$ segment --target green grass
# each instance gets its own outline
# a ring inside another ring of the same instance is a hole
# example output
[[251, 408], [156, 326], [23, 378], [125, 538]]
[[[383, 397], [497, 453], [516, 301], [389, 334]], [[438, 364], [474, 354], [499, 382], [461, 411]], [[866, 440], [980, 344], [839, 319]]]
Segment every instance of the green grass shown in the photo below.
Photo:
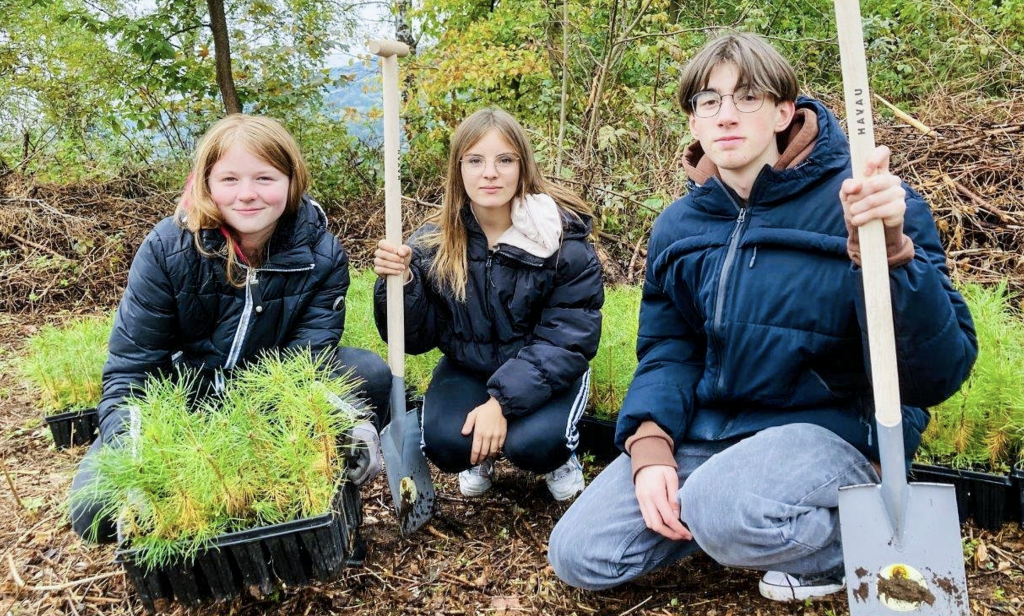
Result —
[[[346, 322], [340, 345], [368, 349], [376, 352], [387, 359], [387, 344], [380, 337], [375, 325], [373, 311], [373, 291], [377, 276], [372, 270], [367, 269], [359, 272], [353, 272], [346, 300]], [[429, 384], [433, 370], [441, 356], [440, 350], [435, 349], [427, 353], [419, 355], [407, 355], [405, 359], [405, 383], [422, 395]]]
[[76, 500], [104, 504], [98, 519], [115, 518], [142, 566], [159, 567], [193, 556], [218, 534], [325, 514], [343, 478], [344, 450], [338, 447], [340, 437], [358, 421], [358, 410], [351, 404], [353, 385], [349, 380], [330, 378], [330, 368], [323, 359], [300, 353], [285, 356], [271, 352], [230, 380], [222, 398], [204, 400], [197, 411], [189, 406], [190, 376], [151, 378], [140, 395], [125, 402], [138, 408], [139, 426], [126, 435], [124, 447], [106, 446], [97, 455], [95, 480], [75, 495]]
[[22, 377], [31, 384], [36, 396], [38, 406], [48, 414], [93, 407], [98, 404], [102, 393], [102, 369], [107, 357], [107, 343], [112, 329], [113, 315], [106, 317], [92, 317], [76, 319], [61, 327], [45, 326], [27, 342], [25, 355], [16, 362]]
[[918, 461], [946, 463], [958, 468], [987, 468], [993, 470], [1004, 470], [1014, 462], [1014, 458], [1023, 459], [1024, 429], [1024, 321], [1012, 307], [1014, 297], [1008, 293], [1005, 283], [992, 288], [968, 283], [962, 291], [972, 313], [978, 339], [979, 355], [970, 375], [958, 392], [942, 404], [931, 409], [932, 420], [924, 434]]
[[591, 364], [591, 404], [594, 415], [598, 418], [615, 421], [637, 365], [636, 348], [639, 309], [641, 298], [641, 286], [617, 286], [607, 288], [603, 310], [602, 334], [598, 352]]

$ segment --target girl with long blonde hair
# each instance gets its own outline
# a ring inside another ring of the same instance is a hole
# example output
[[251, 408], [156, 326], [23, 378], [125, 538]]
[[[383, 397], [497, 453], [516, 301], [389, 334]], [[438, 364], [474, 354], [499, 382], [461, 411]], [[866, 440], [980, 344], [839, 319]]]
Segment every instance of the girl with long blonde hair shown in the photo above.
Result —
[[[385, 414], [391, 379], [386, 363], [371, 351], [338, 346], [344, 323], [345, 295], [349, 286], [348, 259], [339, 241], [328, 231], [325, 211], [306, 194], [311, 179], [295, 139], [277, 122], [268, 118], [236, 114], [215, 122], [198, 145], [193, 169], [175, 214], [158, 223], [139, 248], [131, 267], [126, 288], [116, 314], [103, 376], [103, 395], [98, 408], [101, 436], [83, 460], [72, 486], [73, 494], [92, 480], [95, 453], [103, 446], [120, 446], [134, 417], [125, 399], [151, 375], [174, 374], [179, 366], [198, 373], [195, 395], [199, 397], [219, 392], [233, 371], [269, 349], [305, 349], [312, 353], [335, 352], [336, 373], [351, 371], [364, 382], [359, 388], [377, 417]], [[358, 484], [367, 481], [381, 469], [374, 416], [353, 430], [358, 465], [349, 477]], [[71, 520], [74, 531], [88, 538], [103, 504], [72, 500]], [[96, 521], [99, 541], [114, 540], [112, 520]]]
[[[452, 136], [442, 209], [410, 238], [408, 245], [395, 246], [381, 240], [375, 254], [375, 271], [379, 276], [398, 275], [405, 279], [406, 351], [416, 354], [439, 348], [443, 354], [425, 396], [422, 423], [424, 452], [444, 472], [458, 472], [461, 493], [478, 497], [492, 486], [495, 458], [502, 453], [514, 466], [543, 475], [554, 499], [566, 500], [583, 490], [582, 467], [574, 454], [579, 435], [575, 426], [586, 405], [589, 388], [588, 362], [596, 352], [600, 335], [603, 298], [601, 266], [590, 240], [590, 209], [579, 197], [543, 178], [524, 129], [510, 114], [490, 107], [472, 114], [459, 125]], [[384, 279], [378, 281], [375, 305], [378, 328], [386, 339]]]

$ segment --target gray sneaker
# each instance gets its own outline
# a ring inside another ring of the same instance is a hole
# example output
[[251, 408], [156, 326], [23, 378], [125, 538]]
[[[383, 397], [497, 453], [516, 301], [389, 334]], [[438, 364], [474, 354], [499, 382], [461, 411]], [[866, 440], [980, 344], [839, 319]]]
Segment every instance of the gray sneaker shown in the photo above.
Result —
[[581, 464], [574, 453], [566, 463], [545, 475], [545, 481], [550, 492], [556, 501], [566, 501], [583, 491], [585, 483]]
[[789, 574], [779, 571], [770, 571], [766, 572], [759, 583], [759, 590], [761, 595], [773, 601], [788, 602], [798, 602], [827, 596], [842, 591], [845, 587], [845, 580], [842, 567], [831, 572], [814, 574]]
[[460, 492], [467, 497], [478, 497], [483, 495], [491, 488], [493, 483], [492, 479], [494, 470], [494, 460], [489, 458], [484, 461], [480, 464], [464, 471], [460, 472], [458, 476]]

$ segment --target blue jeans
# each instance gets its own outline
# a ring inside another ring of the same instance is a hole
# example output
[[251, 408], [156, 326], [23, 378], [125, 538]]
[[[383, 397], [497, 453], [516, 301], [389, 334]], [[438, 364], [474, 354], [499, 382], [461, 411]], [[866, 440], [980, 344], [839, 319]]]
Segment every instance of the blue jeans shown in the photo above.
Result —
[[827, 429], [808, 423], [769, 428], [745, 439], [719, 442], [683, 442], [674, 454], [678, 464], [680, 517], [695, 539], [691, 541], [673, 541], [647, 529], [639, 509], [632, 480], [631, 459], [622, 454], [595, 479], [554, 527], [549, 542], [549, 560], [558, 577], [573, 586], [590, 590], [608, 589], [702, 550], [719, 563], [727, 566], [801, 574], [829, 571], [843, 563], [838, 520], [838, 490], [840, 486], [879, 482], [879, 477], [869, 460], [852, 446]]

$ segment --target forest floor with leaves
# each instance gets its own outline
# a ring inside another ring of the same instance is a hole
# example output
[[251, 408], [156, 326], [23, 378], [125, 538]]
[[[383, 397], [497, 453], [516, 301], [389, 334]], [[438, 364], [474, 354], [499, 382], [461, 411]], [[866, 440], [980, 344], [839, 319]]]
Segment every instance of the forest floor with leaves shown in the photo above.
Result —
[[[430, 525], [411, 538], [399, 538], [383, 475], [363, 490], [364, 532], [370, 549], [364, 565], [349, 569], [338, 582], [190, 611], [197, 614], [580, 614], [695, 614], [711, 616], [801, 614], [805, 616], [849, 613], [845, 595], [807, 605], [780, 605], [759, 597], [756, 572], [724, 568], [700, 555], [615, 590], [584, 593], [561, 584], [546, 562], [546, 540], [565, 507], [551, 500], [542, 481], [504, 466], [494, 491], [482, 500], [460, 498], [454, 477], [435, 474], [439, 507]], [[29, 177], [0, 177], [0, 367], [43, 325], [112, 309], [120, 296], [132, 255], [153, 224], [173, 210], [175, 194], [148, 190], [138, 178], [127, 177], [86, 186], [37, 185]], [[878, 141], [892, 146], [894, 170], [921, 191], [932, 207], [955, 279], [991, 282], [1006, 278], [1017, 292], [1024, 289], [1024, 98], [1024, 94], [1000, 104], [980, 106], [968, 96], [937, 98], [922, 107], [921, 127], [891, 117], [878, 122]], [[119, 616], [143, 611], [114, 557], [113, 548], [84, 546], [70, 530], [65, 497], [83, 448], [56, 452], [31, 398], [6, 367], [0, 375], [0, 461], [10, 474], [0, 486], [0, 616], [52, 614]], [[1024, 534], [1015, 522], [994, 533], [963, 526], [972, 614], [1015, 614], [1024, 612]], [[383, 229], [380, 202], [367, 208], [328, 204], [333, 229], [345, 242], [356, 263], [363, 266]], [[601, 233], [599, 249], [609, 281], [635, 281], [643, 277], [643, 231], [629, 238]], [[413, 199], [405, 225], [410, 229], [432, 205]], [[586, 471], [590, 478], [601, 469], [592, 463]]]
[[[339, 581], [279, 593], [269, 598], [249, 598], [188, 610], [175, 605], [168, 614], [294, 615], [361, 614], [371, 615], [420, 614], [430, 615], [515, 614], [761, 616], [820, 616], [848, 614], [845, 592], [832, 599], [806, 604], [778, 604], [762, 598], [756, 589], [759, 573], [722, 567], [701, 554], [614, 590], [593, 593], [572, 589], [559, 581], [546, 561], [548, 533], [567, 507], [552, 500], [542, 480], [502, 463], [493, 493], [482, 499], [461, 498], [454, 477], [435, 472], [439, 506], [430, 524], [410, 538], [399, 537], [384, 474], [362, 490], [367, 558], [362, 566], [347, 569]], [[72, 615], [126, 616], [145, 613], [109, 546], [84, 545], [70, 529], [66, 500], [70, 483], [85, 447], [56, 452], [47, 429], [25, 390], [8, 373], [0, 377], [0, 459], [11, 477], [0, 492], [0, 616]], [[1017, 523], [1009, 523], [998, 532], [982, 531], [968, 524], [962, 527], [972, 614], [1024, 614], [1024, 534]], [[73, 316], [68, 314], [0, 316], [0, 357], [10, 357], [40, 325]], [[601, 468], [592, 463], [586, 469], [589, 481]]]

